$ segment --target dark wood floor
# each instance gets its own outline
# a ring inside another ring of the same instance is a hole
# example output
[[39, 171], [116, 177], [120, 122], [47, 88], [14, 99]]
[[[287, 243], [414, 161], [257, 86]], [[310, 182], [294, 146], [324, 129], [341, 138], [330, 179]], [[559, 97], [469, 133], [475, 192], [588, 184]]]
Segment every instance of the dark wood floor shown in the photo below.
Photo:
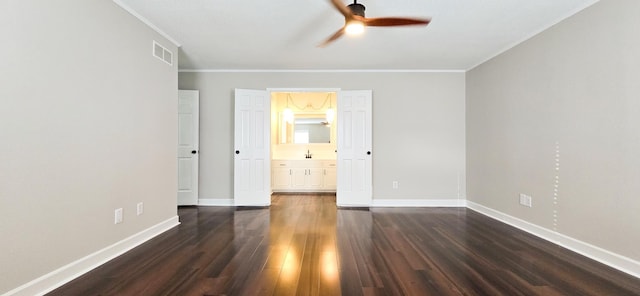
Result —
[[334, 195], [275, 195], [270, 209], [198, 207], [179, 208], [179, 213], [182, 224], [85, 275], [54, 291], [48, 295], [447, 295], [640, 295], [640, 280], [622, 273], [465, 208], [391, 208], [364, 210], [336, 209]]

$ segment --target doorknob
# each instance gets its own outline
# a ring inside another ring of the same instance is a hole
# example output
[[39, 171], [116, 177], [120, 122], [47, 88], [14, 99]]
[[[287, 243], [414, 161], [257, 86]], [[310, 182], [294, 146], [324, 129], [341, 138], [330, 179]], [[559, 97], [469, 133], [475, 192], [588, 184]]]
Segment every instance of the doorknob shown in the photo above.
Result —
[[367, 151], [367, 155], [371, 155], [371, 151]]
[[240, 154], [240, 151], [238, 150], [235, 151], [236, 154]]
[[191, 154], [195, 154], [198, 152], [196, 150], [192, 150], [191, 153]]

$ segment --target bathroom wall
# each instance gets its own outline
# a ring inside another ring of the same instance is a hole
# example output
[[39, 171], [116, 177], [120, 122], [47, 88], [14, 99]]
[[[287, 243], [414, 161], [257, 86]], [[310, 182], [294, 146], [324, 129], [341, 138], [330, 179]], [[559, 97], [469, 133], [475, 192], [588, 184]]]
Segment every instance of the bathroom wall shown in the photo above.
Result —
[[301, 117], [312, 115], [315, 117], [326, 117], [326, 111], [331, 107], [335, 112], [336, 108], [336, 92], [273, 92], [272, 95], [272, 151], [272, 159], [304, 159], [308, 151], [313, 159], [336, 159], [336, 130], [335, 117], [333, 123], [328, 126], [319, 125], [310, 127], [317, 129], [328, 129], [330, 134], [330, 143], [325, 143], [295, 144], [293, 139], [294, 127], [292, 124], [286, 124], [283, 117], [283, 112], [285, 108], [289, 108], [296, 116]]

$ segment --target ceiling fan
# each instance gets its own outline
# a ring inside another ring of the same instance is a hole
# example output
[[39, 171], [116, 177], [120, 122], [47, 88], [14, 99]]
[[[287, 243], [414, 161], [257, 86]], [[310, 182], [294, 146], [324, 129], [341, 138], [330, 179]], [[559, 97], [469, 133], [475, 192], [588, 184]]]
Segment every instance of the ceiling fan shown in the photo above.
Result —
[[319, 46], [323, 47], [334, 41], [346, 33], [351, 34], [355, 34], [362, 33], [365, 26], [389, 27], [394, 26], [422, 25], [426, 25], [430, 23], [431, 19], [429, 18], [420, 19], [416, 18], [392, 17], [370, 18], [365, 17], [365, 6], [354, 0], [355, 2], [346, 6], [339, 0], [330, 0], [333, 5], [345, 18], [345, 25]]

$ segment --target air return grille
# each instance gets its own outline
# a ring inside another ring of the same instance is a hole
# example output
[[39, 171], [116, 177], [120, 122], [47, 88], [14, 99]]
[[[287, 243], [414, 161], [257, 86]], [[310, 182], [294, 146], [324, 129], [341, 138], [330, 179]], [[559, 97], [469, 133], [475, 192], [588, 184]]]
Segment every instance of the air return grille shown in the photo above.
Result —
[[173, 53], [155, 41], [153, 41], [153, 56], [154, 56], [159, 59], [170, 65], [172, 65], [173, 61], [172, 56], [173, 58]]

